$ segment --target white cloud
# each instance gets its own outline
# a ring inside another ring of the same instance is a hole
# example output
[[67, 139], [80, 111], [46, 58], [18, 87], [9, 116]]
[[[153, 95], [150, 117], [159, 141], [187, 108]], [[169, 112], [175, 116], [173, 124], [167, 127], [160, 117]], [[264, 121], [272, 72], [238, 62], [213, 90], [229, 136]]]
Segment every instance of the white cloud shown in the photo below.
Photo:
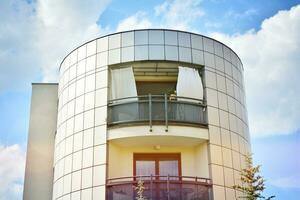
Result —
[[152, 24], [147, 17], [147, 14], [144, 12], [137, 12], [137, 13], [131, 16], [120, 21], [117, 27], [117, 31], [123, 31], [135, 29], [143, 29], [152, 27]]
[[[300, 31], [300, 6], [296, 6], [287, 11], [280, 11], [275, 15], [263, 21], [259, 31], [251, 30], [243, 34], [238, 34], [230, 35], [222, 33], [210, 33], [211, 36], [231, 46], [240, 56], [244, 64], [246, 88], [250, 126], [250, 131], [254, 137], [266, 136], [276, 134], [287, 134], [292, 133], [300, 129], [299, 121], [300, 117], [300, 88], [298, 85], [298, 77], [300, 73], [299, 63], [300, 41], [299, 33]], [[168, 0], [154, 8], [154, 16], [160, 19], [152, 18], [151, 14], [139, 13], [121, 21], [117, 30], [141, 28], [157, 28], [161, 27], [187, 30], [193, 30], [192, 23], [204, 14], [200, 7], [201, 1], [190, 0], [186, 1]], [[243, 13], [235, 13], [236, 17], [242, 17], [251, 16], [257, 14], [257, 10], [253, 9], [249, 9]]]
[[104, 31], [97, 25], [97, 21], [103, 11], [106, 7], [110, 0], [104, 0], [100, 3], [96, 0], [83, 1], [79, 0], [74, 1], [68, 0], [63, 1], [59, 0], [40, 0], [37, 4], [37, 19], [39, 27], [38, 28], [38, 42], [37, 46], [42, 57], [42, 61], [41, 66], [44, 73], [44, 81], [51, 81], [56, 80], [56, 73], [52, 73], [58, 70], [57, 69], [62, 59], [71, 49], [88, 40], [101, 35]]
[[57, 73], [60, 62], [65, 55], [73, 48], [86, 41], [108, 31], [96, 24], [100, 16], [111, 0], [103, 0], [100, 2], [97, 0], [40, 0], [29, 3], [25, 1], [12, 0], [14, 1], [0, 1], [0, 8], [1, 25], [0, 30], [0, 65], [1, 69], [0, 80], [0, 91], [8, 87], [19, 87], [34, 80], [40, 79], [37, 75], [40, 70], [42, 74], [43, 81], [57, 81]]
[[17, 144], [9, 146], [4, 146], [0, 145], [0, 199], [5, 200], [13, 200], [22, 199], [23, 185], [24, 174], [25, 164], [25, 151]]
[[161, 19], [162, 19], [160, 23], [164, 25], [164, 27], [170, 28], [174, 28], [182, 30], [186, 30], [190, 29], [190, 25], [197, 19], [205, 14], [203, 10], [200, 7], [201, 0], [184, 0], [186, 1], [178, 0], [169, 0], [156, 7], [155, 6], [155, 11], [156, 15], [161, 17]]
[[211, 33], [213, 37], [231, 46], [240, 56], [244, 64], [247, 99], [250, 125], [250, 131], [254, 137], [264, 136], [276, 134], [287, 134], [292, 133], [300, 129], [299, 118], [300, 120], [300, 93], [299, 80], [300, 70], [299, 66], [300, 62], [299, 56], [300, 48], [300, 39], [299, 35], [300, 29], [300, 6], [296, 6], [287, 11], [280, 11], [274, 16], [263, 21], [261, 29], [257, 31], [251, 30], [244, 34], [228, 35], [221, 33]]
[[249, 18], [253, 17], [253, 16], [258, 14], [258, 10], [253, 8], [249, 8], [251, 9], [248, 9], [242, 12], [238, 12], [231, 10], [226, 13], [225, 12], [225, 17], [230, 18], [240, 19], [245, 18]]
[[187, 30], [194, 29], [190, 26], [195, 22], [195, 20], [204, 15], [204, 11], [200, 7], [201, 0], [188, 0], [184, 1], [176, 0], [166, 0], [161, 4], [157, 5], [154, 9], [154, 16], [152, 13], [140, 12], [142, 11], [136, 13], [131, 16], [120, 21], [117, 27], [117, 31], [145, 28], [167, 28], [174, 29]]
[[270, 185], [272, 185], [276, 187], [287, 189], [288, 188], [295, 188], [300, 189], [300, 174], [295, 174], [297, 175], [286, 177], [282, 177], [277, 179], [271, 180], [269, 181]]

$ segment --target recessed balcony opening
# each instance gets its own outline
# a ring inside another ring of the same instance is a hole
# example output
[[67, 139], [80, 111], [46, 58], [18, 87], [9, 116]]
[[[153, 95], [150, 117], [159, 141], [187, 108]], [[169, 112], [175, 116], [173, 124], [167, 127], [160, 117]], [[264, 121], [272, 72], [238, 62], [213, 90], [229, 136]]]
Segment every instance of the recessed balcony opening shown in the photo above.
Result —
[[169, 62], [137, 62], [121, 66], [120, 65], [111, 67], [109, 86], [110, 84], [108, 116], [108, 125], [138, 123], [149, 123], [151, 129], [152, 124], [158, 123], [162, 123], [166, 124], [166, 130], [169, 123], [188, 123], [196, 125], [206, 125], [205, 102], [203, 95], [203, 88], [201, 70], [201, 66], [192, 66], [184, 64]]
[[137, 93], [140, 97], [140, 95], [162, 95], [166, 94], [171, 95], [176, 93], [176, 89], [178, 77], [178, 64], [172, 63], [146, 63], [136, 63], [132, 65], [136, 84]]
[[175, 94], [177, 81], [136, 81], [136, 84], [138, 96], [143, 96], [151, 94], [154, 95], [162, 95], [166, 94], [170, 95]]
[[196, 199], [209, 200], [211, 195], [211, 181], [209, 177], [207, 149], [207, 142], [194, 139], [187, 139], [187, 144], [180, 142], [176, 145], [168, 142], [172, 139], [174, 142], [182, 140], [180, 137], [166, 138], [168, 137], [152, 138], [141, 137], [137, 143], [135, 138], [125, 140], [119, 139], [109, 141], [108, 160], [107, 199], [112, 200], [123, 199], [135, 199], [137, 194], [134, 188], [138, 181], [142, 180], [145, 188], [143, 195], [148, 199], [171, 199], [178, 200], [182, 199], [189, 200]]

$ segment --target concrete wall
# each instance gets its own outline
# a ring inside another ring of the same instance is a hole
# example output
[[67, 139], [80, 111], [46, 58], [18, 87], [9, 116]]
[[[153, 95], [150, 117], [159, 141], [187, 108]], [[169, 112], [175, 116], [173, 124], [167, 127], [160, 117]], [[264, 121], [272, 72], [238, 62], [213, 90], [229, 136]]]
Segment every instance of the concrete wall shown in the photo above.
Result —
[[57, 102], [58, 84], [32, 84], [32, 94], [30, 115], [29, 130], [27, 152], [26, 166], [23, 199], [26, 200], [52, 200], [53, 173], [53, 163], [54, 141], [56, 128], [57, 114]]

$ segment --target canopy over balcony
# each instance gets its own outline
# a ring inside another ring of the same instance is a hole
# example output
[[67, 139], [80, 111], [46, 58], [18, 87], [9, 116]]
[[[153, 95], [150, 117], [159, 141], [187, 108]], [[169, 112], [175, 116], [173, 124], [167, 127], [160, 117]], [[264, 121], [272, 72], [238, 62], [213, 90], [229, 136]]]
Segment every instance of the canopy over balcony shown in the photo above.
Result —
[[206, 106], [202, 100], [191, 98], [175, 96], [176, 95], [164, 95], [147, 95], [116, 99], [109, 101], [108, 108], [108, 125], [112, 126], [113, 125], [126, 123], [127, 125], [133, 123], [149, 123], [150, 129], [151, 130], [153, 124], [165, 124], [167, 131], [169, 123], [174, 123], [178, 124], [183, 123], [187, 123], [196, 125], [207, 126]]
[[158, 200], [156, 199], [165, 200], [211, 200], [211, 189], [212, 185], [210, 179], [196, 177], [182, 176], [156, 176], [150, 176], [128, 177], [117, 178], [113, 179], [107, 179], [107, 200], [129, 200], [136, 199], [138, 190], [138, 184], [144, 188], [142, 192], [142, 196], [146, 199], [151, 200]]

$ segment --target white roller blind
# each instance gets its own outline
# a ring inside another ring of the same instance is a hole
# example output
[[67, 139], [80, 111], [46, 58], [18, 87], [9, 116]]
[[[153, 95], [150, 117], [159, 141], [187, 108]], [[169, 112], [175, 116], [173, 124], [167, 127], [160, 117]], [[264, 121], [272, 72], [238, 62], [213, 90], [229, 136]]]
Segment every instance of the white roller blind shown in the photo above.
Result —
[[121, 98], [132, 97], [137, 96], [137, 92], [135, 80], [132, 67], [128, 67], [124, 68], [116, 69], [111, 70], [111, 90], [110, 95], [111, 93], [111, 99], [116, 99]]
[[187, 97], [192, 98], [199, 99], [203, 100], [203, 87], [201, 78], [198, 72], [198, 70], [191, 68], [179, 66], [179, 70], [177, 83], [176, 90], [177, 96]]

